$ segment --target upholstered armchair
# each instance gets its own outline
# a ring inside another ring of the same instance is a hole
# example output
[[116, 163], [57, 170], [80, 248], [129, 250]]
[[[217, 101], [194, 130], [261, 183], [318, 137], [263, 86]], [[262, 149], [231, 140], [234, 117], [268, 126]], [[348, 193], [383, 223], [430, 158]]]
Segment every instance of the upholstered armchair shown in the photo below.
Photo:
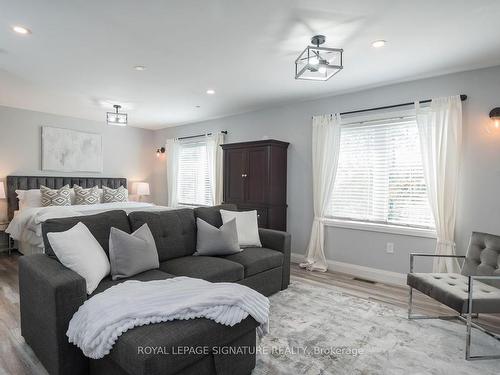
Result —
[[[500, 336], [489, 331], [472, 320], [478, 317], [479, 313], [500, 313], [500, 258], [500, 236], [483, 233], [473, 232], [470, 241], [466, 256], [454, 255], [437, 255], [417, 253], [410, 254], [410, 272], [407, 276], [407, 283], [409, 287], [408, 319], [460, 319], [466, 323], [466, 345], [465, 356], [467, 360], [486, 359], [493, 359], [500, 358], [500, 355], [471, 355], [471, 341], [472, 327], [477, 329], [500, 341]], [[414, 273], [414, 262], [416, 257], [451, 257], [463, 259], [461, 273]], [[430, 316], [414, 315], [412, 311], [413, 299], [413, 289], [421, 292], [456, 311], [458, 315], [444, 316]]]

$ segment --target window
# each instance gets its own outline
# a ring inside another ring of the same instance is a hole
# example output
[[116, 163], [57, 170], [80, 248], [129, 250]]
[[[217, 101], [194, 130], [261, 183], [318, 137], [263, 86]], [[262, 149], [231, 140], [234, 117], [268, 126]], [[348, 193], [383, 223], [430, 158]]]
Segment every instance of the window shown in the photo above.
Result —
[[403, 226], [426, 228], [434, 228], [434, 220], [429, 206], [424, 178], [417, 125], [414, 117], [407, 117], [394, 120], [381, 120], [342, 125], [339, 161], [333, 192], [330, 199], [328, 212], [330, 217], [340, 219]]
[[180, 143], [178, 166], [177, 192], [179, 204], [184, 205], [191, 205], [196, 206], [212, 204], [212, 196], [209, 173], [207, 146], [206, 141], [197, 141], [193, 142]]

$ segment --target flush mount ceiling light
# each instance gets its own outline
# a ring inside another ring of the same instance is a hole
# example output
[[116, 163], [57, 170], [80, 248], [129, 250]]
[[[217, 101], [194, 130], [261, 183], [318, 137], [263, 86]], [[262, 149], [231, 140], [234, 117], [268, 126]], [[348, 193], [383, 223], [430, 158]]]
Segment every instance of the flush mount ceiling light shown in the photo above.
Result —
[[110, 125], [123, 126], [127, 126], [127, 114], [125, 113], [120, 113], [119, 111], [121, 107], [120, 105], [113, 105], [115, 112], [107, 112], [106, 114], [107, 124]]
[[206, 94], [210, 95], [214, 95], [215, 94], [215, 90], [211, 89], [208, 89], [206, 92]]
[[147, 68], [145, 66], [141, 65], [136, 65], [135, 67], [134, 65], [134, 70], [139, 71], [145, 71]]
[[372, 41], [372, 46], [375, 48], [380, 48], [385, 46], [387, 42], [388, 41], [382, 40], [377, 40], [373, 42]]
[[343, 49], [320, 47], [326, 40], [325, 36], [321, 35], [316, 35], [311, 39], [311, 43], [316, 46], [308, 46], [298, 57], [295, 62], [295, 79], [307, 80], [326, 81], [341, 70], [343, 69], [342, 60]]
[[25, 27], [17, 25], [16, 25], [12, 27], [12, 30], [17, 33], [20, 34], [24, 35], [31, 34], [31, 30]]

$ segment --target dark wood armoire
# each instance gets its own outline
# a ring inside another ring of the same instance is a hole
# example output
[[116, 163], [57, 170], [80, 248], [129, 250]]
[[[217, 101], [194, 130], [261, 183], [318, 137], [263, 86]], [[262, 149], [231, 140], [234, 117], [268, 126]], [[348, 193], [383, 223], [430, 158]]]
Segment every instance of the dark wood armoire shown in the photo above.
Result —
[[287, 185], [287, 150], [289, 143], [276, 140], [262, 140], [257, 141], [226, 144], [222, 145], [224, 156], [223, 172], [224, 184], [224, 203], [232, 203], [237, 205], [240, 210], [257, 210], [259, 227], [286, 231], [286, 218], [287, 202], [286, 197]]

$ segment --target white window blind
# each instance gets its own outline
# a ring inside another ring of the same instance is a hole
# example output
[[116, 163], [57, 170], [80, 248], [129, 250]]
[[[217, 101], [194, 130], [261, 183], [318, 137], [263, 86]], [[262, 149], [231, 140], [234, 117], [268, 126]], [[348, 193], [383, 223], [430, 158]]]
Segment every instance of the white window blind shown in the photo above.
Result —
[[356, 124], [342, 125], [339, 161], [333, 192], [330, 199], [328, 213], [332, 217], [343, 219], [412, 227], [434, 228], [434, 220], [429, 206], [423, 172], [417, 125], [414, 116], [404, 119], [382, 120]]
[[191, 142], [181, 143], [180, 147], [178, 165], [178, 181], [177, 186], [178, 196], [178, 200], [181, 205], [193, 205], [197, 206], [204, 205], [211, 205], [212, 201], [208, 164], [207, 149], [206, 141], [193, 141]]

